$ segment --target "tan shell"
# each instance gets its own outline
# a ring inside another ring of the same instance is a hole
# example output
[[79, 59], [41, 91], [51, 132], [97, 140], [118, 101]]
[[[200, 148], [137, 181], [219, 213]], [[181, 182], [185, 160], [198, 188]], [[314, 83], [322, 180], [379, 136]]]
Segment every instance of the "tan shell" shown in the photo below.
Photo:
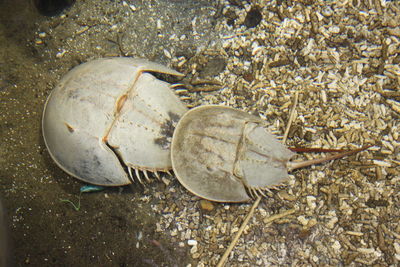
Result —
[[179, 119], [187, 110], [171, 89], [169, 84], [156, 78], [147, 72], [165, 73], [172, 75], [183, 75], [178, 72], [159, 64], [142, 59], [126, 58], [103, 58], [79, 65], [65, 75], [50, 95], [46, 103], [43, 115], [42, 127], [45, 143], [51, 156], [58, 166], [71, 175], [86, 182], [101, 185], [122, 185], [129, 184], [133, 177], [133, 171], [138, 177], [140, 169], [147, 176], [146, 171], [166, 171], [171, 169], [170, 152], [170, 142], [175, 125]]
[[267, 132], [265, 122], [259, 118], [242, 111], [231, 108], [219, 106], [200, 106], [187, 112], [178, 123], [173, 136], [171, 147], [171, 157], [173, 169], [178, 179], [184, 187], [196, 195], [209, 200], [221, 202], [242, 202], [250, 200], [252, 193], [262, 192], [262, 190], [281, 183], [288, 177], [287, 168], [287, 163], [293, 154], [271, 134]]

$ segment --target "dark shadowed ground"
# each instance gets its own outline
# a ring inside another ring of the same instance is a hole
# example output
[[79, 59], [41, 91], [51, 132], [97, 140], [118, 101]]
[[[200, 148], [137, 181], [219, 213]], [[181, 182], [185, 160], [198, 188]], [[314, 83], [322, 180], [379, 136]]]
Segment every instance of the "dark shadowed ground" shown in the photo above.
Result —
[[[107, 190], [103, 193], [85, 194], [81, 196], [79, 211], [59, 199], [68, 199], [77, 204], [79, 195], [79, 189], [83, 184], [67, 175], [54, 164], [46, 151], [41, 134], [41, 115], [46, 97], [57, 81], [69, 68], [91, 58], [112, 55], [121, 55], [120, 49], [115, 42], [107, 39], [118, 38], [122, 33], [110, 34], [99, 32], [92, 33], [91, 41], [77, 40], [78, 45], [67, 52], [71, 55], [59, 60], [56, 53], [63, 51], [61, 47], [79, 37], [71, 36], [68, 27], [72, 20], [90, 20], [93, 24], [98, 23], [104, 10], [111, 12], [123, 8], [121, 1], [105, 3], [98, 14], [85, 13], [88, 5], [99, 5], [100, 1], [80, 3], [65, 12], [67, 17], [48, 17], [40, 15], [29, 1], [0, 1], [0, 89], [1, 101], [0, 134], [1, 138], [0, 155], [0, 194], [7, 209], [16, 265], [47, 266], [171, 266], [175, 264], [182, 267], [190, 262], [187, 247], [177, 247], [177, 243], [171, 243], [168, 236], [155, 232], [157, 217], [160, 213], [152, 209], [153, 204], [160, 204], [158, 200], [141, 198], [145, 195], [143, 188], [137, 187], [133, 193], [130, 188]], [[158, 183], [148, 187], [146, 193], [165, 190], [165, 185]], [[164, 51], [152, 46], [147, 50], [156, 52], [142, 53], [157, 57], [157, 53]], [[106, 43], [104, 51], [94, 47]], [[52, 32], [59, 32], [56, 37], [51, 35]], [[46, 31], [46, 37], [38, 34]], [[139, 19], [135, 20], [139, 24], [144, 21]], [[161, 5], [168, 5], [167, 0]], [[154, 31], [147, 31], [150, 36]], [[47, 40], [42, 43], [39, 38]], [[147, 47], [141, 43], [142, 49]]]

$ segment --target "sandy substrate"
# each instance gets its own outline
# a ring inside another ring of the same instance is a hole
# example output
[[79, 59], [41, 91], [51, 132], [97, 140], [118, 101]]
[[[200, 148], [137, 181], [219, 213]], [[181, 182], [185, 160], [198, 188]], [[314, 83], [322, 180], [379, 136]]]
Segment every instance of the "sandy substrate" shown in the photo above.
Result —
[[[274, 190], [262, 199], [238, 243], [228, 258], [227, 266], [398, 266], [400, 261], [400, 66], [400, 6], [399, 1], [200, 1], [157, 0], [153, 1], [77, 1], [72, 7], [53, 17], [44, 17], [24, 1], [5, 1], [0, 2], [0, 137], [0, 192], [9, 220], [14, 260], [17, 266], [215, 266], [218, 262], [250, 209], [252, 203], [240, 204], [208, 203], [191, 194], [173, 177], [142, 186], [107, 189], [101, 192], [79, 195], [79, 188], [84, 184], [66, 174], [53, 163], [45, 147], [41, 133], [41, 115], [46, 98], [62, 76], [72, 67], [95, 58], [110, 56], [129, 56], [146, 58], [173, 67], [186, 75], [182, 80], [169, 80], [185, 84], [188, 90], [183, 99], [189, 107], [207, 104], [216, 104], [234, 107], [259, 116], [269, 123], [271, 133], [283, 136], [295, 94], [299, 94], [297, 113], [289, 134], [287, 146], [351, 149], [372, 145], [367, 151], [322, 165], [293, 171], [286, 185]], [[302, 153], [293, 160], [314, 158], [319, 155]], [[289, 211], [294, 212], [271, 222], [270, 217]], [[77, 210], [63, 199], [67, 199], [81, 206]]]

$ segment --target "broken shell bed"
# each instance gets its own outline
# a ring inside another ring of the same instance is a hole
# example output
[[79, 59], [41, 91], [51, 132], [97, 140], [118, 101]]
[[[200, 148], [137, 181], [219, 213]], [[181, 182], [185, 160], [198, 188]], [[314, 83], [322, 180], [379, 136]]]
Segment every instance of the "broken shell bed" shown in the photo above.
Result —
[[125, 58], [103, 58], [79, 65], [67, 73], [51, 93], [46, 103], [43, 115], [42, 127], [45, 143], [51, 156], [58, 166], [71, 175], [86, 182], [99, 185], [125, 185], [131, 182], [129, 176], [133, 170], [148, 171], [166, 171], [171, 169], [170, 152], [170, 142], [175, 125], [179, 119], [187, 110], [170, 88], [169, 84], [156, 78], [147, 72], [163, 73], [178, 76], [182, 74], [162, 65], [141, 59]]
[[251, 194], [262, 193], [263, 190], [280, 184], [288, 178], [287, 163], [294, 154], [289, 150], [267, 131], [267, 125], [259, 118], [242, 111], [227, 107], [219, 106], [200, 106], [187, 112], [178, 123], [173, 136], [171, 147], [171, 159], [174, 172], [181, 184], [187, 189], [196, 195], [209, 200], [221, 202], [242, 202], [251, 200]]

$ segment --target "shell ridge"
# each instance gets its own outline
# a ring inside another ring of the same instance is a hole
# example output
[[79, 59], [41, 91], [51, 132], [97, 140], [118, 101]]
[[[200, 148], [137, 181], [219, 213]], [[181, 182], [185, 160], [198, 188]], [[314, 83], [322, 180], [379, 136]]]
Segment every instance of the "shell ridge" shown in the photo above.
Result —
[[[170, 119], [165, 116], [165, 115], [160, 112], [158, 112], [154, 106], [147, 102], [144, 98], [137, 95], [135, 99], [137, 99], [137, 101], [141, 101], [147, 108], [155, 114], [155, 117], [157, 117], [161, 118], [161, 120], [156, 122], [161, 123], [162, 121]], [[142, 114], [149, 118], [153, 118], [150, 116], [152, 115], [146, 116], [147, 113], [142, 112]]]
[[192, 132], [192, 134], [196, 136], [210, 138], [210, 139], [226, 143], [231, 144], [235, 144], [235, 143], [228, 140], [223, 139], [217, 136], [212, 136], [214, 135], [198, 132]]
[[246, 149], [245, 138], [245, 134], [247, 123], [248, 122], [244, 122], [241, 129], [241, 134], [236, 145], [236, 151], [234, 160], [232, 168], [232, 174], [238, 178], [243, 183], [247, 183], [247, 181], [245, 181], [245, 175], [243, 170], [240, 166], [240, 162], [241, 160], [245, 155]]
[[157, 132], [158, 131], [154, 128], [143, 125], [145, 124], [136, 123], [131, 121], [127, 122], [133, 127], [136, 127], [141, 128], [145, 130], [153, 133]]
[[[164, 122], [155, 119], [154, 117], [150, 116], [147, 112], [140, 110], [136, 110], [138, 109], [134, 110], [139, 113], [144, 116], [144, 117], [148, 119], [156, 125], [160, 125]], [[129, 122], [135, 124], [132, 126], [138, 125], [141, 123], [136, 123], [132, 121]], [[131, 104], [133, 108], [133, 106], [135, 105]]]

